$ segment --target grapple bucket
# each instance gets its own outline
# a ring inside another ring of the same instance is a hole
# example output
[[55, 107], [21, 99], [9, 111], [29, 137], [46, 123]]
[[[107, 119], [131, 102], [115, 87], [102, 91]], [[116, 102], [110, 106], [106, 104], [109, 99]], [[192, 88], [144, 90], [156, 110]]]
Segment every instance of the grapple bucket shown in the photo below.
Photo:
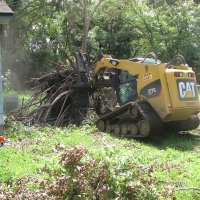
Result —
[[[104, 70], [100, 70], [96, 75], [94, 71], [96, 65], [92, 63], [90, 67], [89, 64], [88, 57], [87, 53], [75, 52], [74, 52], [70, 55], [74, 57], [76, 61], [75, 63], [75, 67], [77, 71], [77, 79], [75, 83], [73, 83], [71, 87], [84, 87], [88, 88], [91, 87], [95, 88], [104, 87], [113, 87], [114, 82], [114, 78], [111, 72], [106, 72], [104, 68]], [[96, 61], [100, 61], [104, 56], [100, 54], [96, 59]]]
[[76, 62], [75, 62], [77, 70], [77, 78], [76, 82], [70, 87], [91, 87], [91, 81], [89, 79], [89, 68], [88, 57], [87, 53], [76, 52], [72, 52], [74, 53], [71, 53], [71, 57], [72, 56], [75, 58]]

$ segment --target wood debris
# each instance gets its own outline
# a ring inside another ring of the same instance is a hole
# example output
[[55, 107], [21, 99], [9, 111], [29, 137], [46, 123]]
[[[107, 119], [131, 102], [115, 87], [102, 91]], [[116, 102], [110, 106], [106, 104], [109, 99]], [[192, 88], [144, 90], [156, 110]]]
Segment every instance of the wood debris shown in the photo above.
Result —
[[102, 93], [101, 89], [88, 87], [87, 88], [79, 87], [72, 87], [73, 83], [75, 83], [77, 79], [77, 71], [72, 61], [70, 59], [70, 67], [62, 63], [62, 68], [60, 68], [61, 62], [55, 63], [56, 66], [52, 72], [41, 77], [37, 78], [32, 78], [31, 81], [34, 81], [36, 86], [33, 88], [35, 92], [27, 102], [23, 102], [20, 108], [11, 113], [13, 119], [23, 121], [28, 125], [37, 124], [49, 124], [57, 126], [68, 126], [69, 124], [73, 124], [80, 125], [83, 119], [85, 119], [91, 112], [97, 116], [103, 114], [106, 110], [110, 111], [110, 107], [109, 100], [102, 98], [101, 92]]

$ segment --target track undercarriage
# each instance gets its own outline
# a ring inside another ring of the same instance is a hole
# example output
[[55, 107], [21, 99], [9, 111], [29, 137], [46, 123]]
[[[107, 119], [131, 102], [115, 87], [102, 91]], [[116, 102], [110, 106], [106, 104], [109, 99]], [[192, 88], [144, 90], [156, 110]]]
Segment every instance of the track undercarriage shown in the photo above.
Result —
[[187, 131], [197, 129], [197, 128], [199, 125], [199, 117], [196, 115], [192, 115], [191, 117], [186, 120], [182, 120], [178, 121], [168, 122], [164, 124], [164, 128], [167, 130], [180, 131]]
[[145, 137], [156, 134], [162, 131], [163, 127], [163, 124], [161, 120], [156, 113], [152, 108], [147, 102], [130, 102], [114, 111], [100, 118], [96, 123], [97, 127], [100, 131], [113, 132], [117, 135], [120, 135], [126, 137]]
[[143, 101], [144, 102], [130, 102], [114, 111], [98, 119], [97, 124], [96, 122], [97, 127], [100, 131], [111, 132], [119, 136], [128, 137], [146, 137], [158, 134], [162, 132], [163, 128], [167, 130], [178, 131], [185, 131], [192, 130], [197, 128], [199, 124], [199, 116], [193, 115], [187, 120], [164, 123], [163, 122], [151, 106], [147, 102]]

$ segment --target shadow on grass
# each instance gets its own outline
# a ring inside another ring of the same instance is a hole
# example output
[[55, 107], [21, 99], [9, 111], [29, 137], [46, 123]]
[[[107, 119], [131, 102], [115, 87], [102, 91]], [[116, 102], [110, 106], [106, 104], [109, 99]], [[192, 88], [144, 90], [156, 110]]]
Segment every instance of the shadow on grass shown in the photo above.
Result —
[[170, 148], [177, 150], [184, 151], [191, 151], [195, 149], [200, 147], [200, 135], [190, 132], [175, 132], [163, 131], [160, 135], [152, 136], [148, 138], [143, 138], [139, 139], [139, 141], [146, 144], [146, 145], [150, 145], [155, 147], [159, 149], [163, 149]]
[[[129, 140], [137, 141], [149, 146], [153, 146], [159, 149], [162, 149], [171, 148], [175, 150], [184, 151], [191, 151], [195, 149], [200, 148], [200, 135], [195, 134], [197, 133], [187, 132], [178, 132], [162, 131], [164, 132], [159, 135], [157, 135], [145, 138], [129, 138]], [[107, 133], [109, 134], [113, 137], [124, 140], [123, 139], [126, 137], [121, 137], [117, 136], [112, 133]]]

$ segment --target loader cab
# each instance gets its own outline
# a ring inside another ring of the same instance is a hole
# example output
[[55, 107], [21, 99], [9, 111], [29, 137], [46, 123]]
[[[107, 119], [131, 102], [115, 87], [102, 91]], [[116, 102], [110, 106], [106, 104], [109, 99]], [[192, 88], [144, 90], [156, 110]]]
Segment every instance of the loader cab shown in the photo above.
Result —
[[116, 69], [115, 74], [115, 88], [117, 99], [117, 100], [120, 105], [121, 106], [129, 102], [134, 101], [138, 98], [137, 85], [138, 74], [137, 76], [131, 76], [127, 70]]

